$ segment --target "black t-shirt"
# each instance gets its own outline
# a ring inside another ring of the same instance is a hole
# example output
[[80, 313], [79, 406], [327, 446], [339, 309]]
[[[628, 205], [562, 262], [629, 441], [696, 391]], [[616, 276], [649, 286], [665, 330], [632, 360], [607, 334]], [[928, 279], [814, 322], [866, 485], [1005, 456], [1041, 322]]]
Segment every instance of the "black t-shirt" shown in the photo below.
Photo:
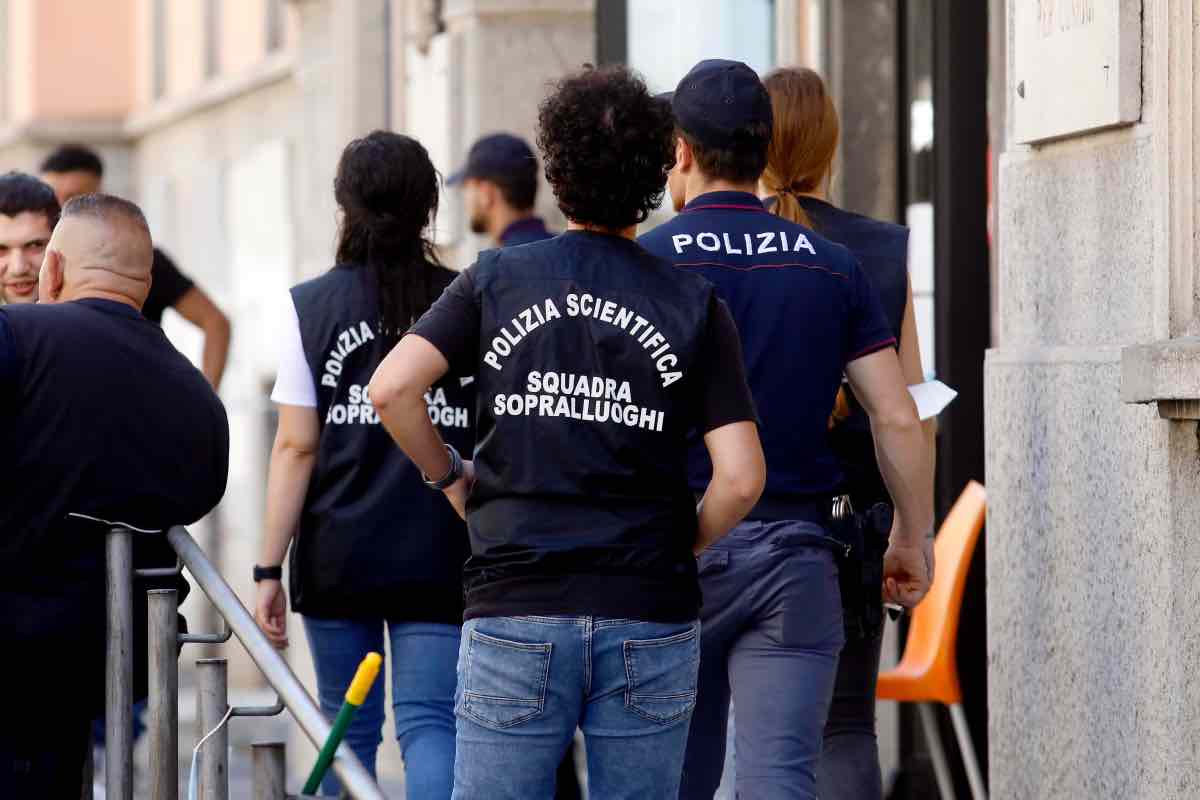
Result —
[[[728, 306], [714, 295], [711, 299], [705, 336], [704, 351], [697, 366], [704, 374], [697, 383], [703, 391], [695, 397], [694, 419], [696, 431], [704, 433], [734, 422], [756, 419], [755, 406], [749, 390], [740, 351], [740, 338]], [[471, 273], [467, 270], [460, 274], [431, 308], [410, 331], [431, 342], [446, 358], [453, 374], [472, 374], [479, 368], [475, 361], [480, 337], [480, 309], [475, 301]]]
[[[226, 484], [230, 435], [225, 410], [201, 373], [169, 343], [161, 330], [128, 305], [100, 299], [85, 299], [72, 302], [5, 306], [0, 312], [8, 332], [8, 381], [0, 386], [0, 405], [8, 409], [0, 436], [7, 478], [0, 487], [0, 639], [21, 656], [9, 670], [17, 686], [45, 680], [56, 686], [55, 702], [89, 715], [102, 708], [105, 642], [105, 525], [86, 520], [121, 521], [146, 531], [190, 523], [208, 513], [222, 497]], [[134, 654], [134, 686], [145, 684], [146, 582], [137, 578], [134, 589]], [[133, 537], [136, 566], [170, 566], [175, 560], [161, 535], [140, 532]], [[182, 580], [164, 579], [160, 585], [180, 587]]]
[[152, 281], [150, 290], [141, 312], [145, 318], [160, 325], [165, 308], [175, 306], [186, 292], [194, 286], [193, 281], [181, 272], [170, 257], [158, 248], [154, 248], [153, 254]]
[[460, 275], [411, 331], [439, 348], [454, 372], [476, 374], [477, 400], [476, 480], [467, 504], [471, 556], [464, 570], [466, 618], [530, 614], [583, 615], [675, 622], [696, 618], [700, 590], [691, 550], [696, 534], [695, 496], [687, 482], [688, 435], [756, 418], [731, 314], [707, 280], [680, 272], [625, 238], [570, 230], [550, 240], [483, 253], [476, 264]]

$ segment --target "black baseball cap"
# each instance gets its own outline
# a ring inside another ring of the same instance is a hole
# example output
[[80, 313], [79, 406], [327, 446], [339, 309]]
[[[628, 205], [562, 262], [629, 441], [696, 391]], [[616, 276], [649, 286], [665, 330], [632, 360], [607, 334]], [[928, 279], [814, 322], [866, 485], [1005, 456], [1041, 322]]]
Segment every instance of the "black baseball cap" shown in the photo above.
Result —
[[697, 63], [680, 82], [674, 92], [665, 93], [658, 96], [670, 104], [678, 127], [705, 146], [724, 149], [733, 147], [748, 126], [757, 123], [765, 123], [769, 137], [773, 122], [772, 106], [769, 95], [759, 76], [746, 63], [720, 59], [709, 59]]
[[522, 138], [506, 133], [499, 133], [486, 136], [476, 141], [469, 151], [466, 165], [448, 177], [447, 185], [455, 185], [469, 178], [495, 178], [513, 175], [522, 176], [537, 172], [537, 162], [531, 147]]

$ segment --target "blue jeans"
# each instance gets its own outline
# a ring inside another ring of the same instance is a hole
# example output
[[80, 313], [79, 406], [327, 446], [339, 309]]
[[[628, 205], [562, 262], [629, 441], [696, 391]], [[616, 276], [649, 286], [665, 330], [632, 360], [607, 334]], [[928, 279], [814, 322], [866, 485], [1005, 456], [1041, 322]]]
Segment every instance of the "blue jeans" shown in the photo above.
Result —
[[585, 733], [590, 795], [594, 800], [672, 798], [678, 790], [689, 721], [695, 704], [699, 649], [699, 623], [668, 623], [603, 618], [530, 616], [474, 619], [464, 625], [458, 664], [457, 723], [454, 800], [548, 800], [554, 796], [555, 771], [578, 725]]
[[[347, 689], [363, 657], [371, 650], [383, 654], [385, 625], [390, 642], [391, 676], [396, 734], [404, 760], [406, 793], [409, 800], [447, 800], [451, 795], [455, 741], [453, 705], [455, 686], [455, 665], [460, 639], [460, 627], [444, 624], [303, 618], [314, 661], [321, 709], [331, 720], [342, 706]], [[347, 731], [345, 742], [373, 776], [385, 718], [385, 689], [383, 680], [377, 680]], [[322, 784], [322, 793], [336, 796], [342, 787], [331, 771]]]
[[739, 798], [816, 798], [816, 773], [844, 635], [837, 567], [823, 528], [808, 522], [744, 522], [700, 556], [699, 569], [704, 602], [702, 613], [703, 630], [698, 702], [691, 726], [680, 798], [687, 800], [711, 800], [720, 783], [725, 758], [727, 723], [731, 696], [736, 709], [736, 791]]

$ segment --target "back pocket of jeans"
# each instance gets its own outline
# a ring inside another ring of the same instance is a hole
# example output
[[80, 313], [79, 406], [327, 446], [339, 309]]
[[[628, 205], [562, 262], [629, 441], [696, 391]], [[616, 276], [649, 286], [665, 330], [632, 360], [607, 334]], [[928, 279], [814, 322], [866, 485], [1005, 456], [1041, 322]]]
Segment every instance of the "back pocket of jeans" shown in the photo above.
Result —
[[627, 683], [625, 703], [628, 710], [650, 721], [663, 724], [671, 723], [689, 715], [695, 706], [699, 660], [699, 625], [691, 625], [686, 630], [663, 638], [625, 641], [624, 648]]
[[495, 728], [509, 728], [536, 717], [544, 709], [552, 643], [527, 644], [505, 640], [472, 631], [468, 643], [467, 668], [461, 708], [463, 713], [483, 725]]

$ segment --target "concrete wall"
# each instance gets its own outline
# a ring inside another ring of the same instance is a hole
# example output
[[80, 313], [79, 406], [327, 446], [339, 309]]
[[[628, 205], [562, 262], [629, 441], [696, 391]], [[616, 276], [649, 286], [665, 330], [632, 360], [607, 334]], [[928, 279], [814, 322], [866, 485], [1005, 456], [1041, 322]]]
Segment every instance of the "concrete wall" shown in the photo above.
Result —
[[[1144, 0], [1141, 8], [1143, 118], [1133, 126], [1033, 147], [1008, 145], [1000, 160], [998, 208], [999, 280], [998, 346], [987, 356], [988, 614], [991, 794], [1003, 798], [1185, 798], [1199, 795], [1200, 675], [1194, 668], [1200, 634], [1195, 612], [1200, 564], [1197, 427], [1194, 420], [1164, 420], [1154, 405], [1128, 405], [1122, 399], [1122, 356], [1131, 345], [1156, 342], [1165, 347], [1195, 324], [1177, 310], [1189, 308], [1196, 263], [1191, 257], [1194, 121], [1192, 108], [1194, 0]], [[1010, 109], [1013, 96], [1012, 0], [1007, 9]]]

